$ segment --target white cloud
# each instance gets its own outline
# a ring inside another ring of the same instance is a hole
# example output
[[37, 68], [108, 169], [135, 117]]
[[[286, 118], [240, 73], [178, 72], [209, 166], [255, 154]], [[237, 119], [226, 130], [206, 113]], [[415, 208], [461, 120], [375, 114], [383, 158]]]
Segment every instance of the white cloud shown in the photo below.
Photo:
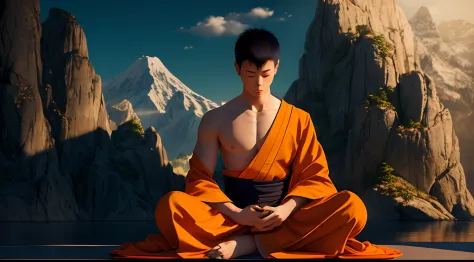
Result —
[[250, 27], [251, 20], [260, 19], [266, 19], [270, 17], [274, 14], [274, 11], [267, 8], [257, 7], [252, 9], [246, 13], [242, 13], [232, 12], [224, 16], [210, 16], [199, 22], [195, 25], [187, 29], [183, 27], [180, 28], [179, 31], [189, 32], [204, 36], [216, 36], [233, 35], [237, 35], [243, 32], [246, 28]]
[[193, 48], [193, 46], [189, 45], [191, 46], [184, 46], [184, 50], [194, 49]]
[[237, 35], [244, 31], [249, 25], [240, 22], [235, 20], [227, 20], [221, 16], [210, 16], [203, 21], [199, 22], [194, 26], [189, 29], [191, 32], [206, 36], [211, 36], [232, 35]]
[[274, 13], [274, 11], [269, 9], [270, 8], [255, 7], [257, 8], [253, 8], [248, 14], [249, 16], [257, 18], [260, 18], [264, 19], [269, 17], [273, 15]]

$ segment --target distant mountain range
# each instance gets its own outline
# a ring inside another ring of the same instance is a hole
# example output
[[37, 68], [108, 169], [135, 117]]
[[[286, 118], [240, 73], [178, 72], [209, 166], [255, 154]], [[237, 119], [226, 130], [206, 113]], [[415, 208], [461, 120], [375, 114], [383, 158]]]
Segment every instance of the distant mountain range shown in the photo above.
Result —
[[144, 56], [135, 61], [127, 70], [104, 85], [103, 92], [108, 111], [112, 113], [119, 103], [126, 103], [128, 110], [134, 110], [134, 113], [130, 112], [126, 115], [132, 115], [136, 113], [144, 128], [154, 126], [161, 136], [169, 158], [174, 159], [180, 156], [191, 154], [195, 145], [200, 118], [208, 111], [219, 106], [214, 102], [195, 92], [184, 84], [166, 68], [160, 59], [156, 57]]

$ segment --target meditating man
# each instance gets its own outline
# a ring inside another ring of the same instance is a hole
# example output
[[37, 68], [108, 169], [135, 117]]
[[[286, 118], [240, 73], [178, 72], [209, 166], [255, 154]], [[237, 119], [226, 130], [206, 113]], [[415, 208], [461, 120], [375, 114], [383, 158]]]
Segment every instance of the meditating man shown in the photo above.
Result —
[[[117, 256], [133, 258], [165, 257], [202, 258], [235, 258], [258, 252], [265, 258], [289, 258], [293, 257], [308, 258], [392, 258], [402, 255], [398, 250], [373, 245], [368, 242], [359, 242], [355, 238], [364, 228], [367, 218], [367, 212], [364, 204], [358, 196], [351, 192], [345, 191], [338, 192], [329, 177], [328, 165], [323, 149], [318, 141], [310, 115], [303, 110], [273, 96], [270, 91], [270, 86], [279, 66], [279, 43], [273, 34], [263, 29], [248, 29], [239, 36], [235, 46], [235, 68], [243, 83], [243, 90], [241, 94], [220, 107], [209, 111], [204, 115], [199, 126], [197, 142], [190, 160], [190, 169], [186, 178], [185, 192], [175, 191], [166, 194], [158, 203], [155, 214], [160, 234], [150, 235], [146, 240], [135, 243], [127, 243], [110, 253]], [[224, 193], [213, 178], [219, 149], [225, 166], [223, 170], [225, 186]]]

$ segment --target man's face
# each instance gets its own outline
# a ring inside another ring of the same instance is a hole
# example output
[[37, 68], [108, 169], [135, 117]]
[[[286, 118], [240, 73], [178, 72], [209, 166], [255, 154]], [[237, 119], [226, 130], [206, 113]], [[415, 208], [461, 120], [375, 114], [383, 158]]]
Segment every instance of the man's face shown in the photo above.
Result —
[[274, 77], [278, 70], [279, 62], [275, 65], [274, 61], [270, 59], [260, 68], [259, 68], [253, 63], [247, 60], [244, 60], [240, 68], [236, 62], [234, 63], [237, 73], [240, 77], [243, 83], [244, 88], [244, 92], [254, 97], [259, 97], [270, 92], [270, 85], [272, 84]]

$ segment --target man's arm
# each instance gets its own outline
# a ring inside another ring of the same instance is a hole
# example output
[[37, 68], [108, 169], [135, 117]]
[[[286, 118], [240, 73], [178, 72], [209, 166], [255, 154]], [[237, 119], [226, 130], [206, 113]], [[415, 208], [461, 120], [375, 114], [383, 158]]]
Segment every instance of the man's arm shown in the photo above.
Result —
[[287, 201], [283, 204], [281, 205], [291, 211], [289, 213], [291, 214], [297, 211], [301, 208], [308, 204], [311, 200], [311, 199], [303, 197], [297, 196], [290, 196]]
[[[217, 159], [219, 150], [218, 129], [215, 119], [217, 118], [215, 109], [205, 113], [201, 120], [198, 130], [198, 136], [194, 151], [194, 153], [198, 155], [199, 158], [208, 171], [213, 174], [217, 163]], [[219, 202], [215, 203], [209, 202], [205, 202], [214, 209], [218, 210], [222, 213], [232, 218], [233, 218], [235, 214], [241, 211], [241, 209], [237, 207], [231, 202]]]
[[301, 117], [302, 132], [299, 136], [298, 149], [292, 164], [292, 176], [289, 187], [289, 191], [283, 200], [284, 205], [292, 209], [294, 212], [303, 206], [307, 204], [312, 200], [321, 198], [338, 192], [337, 190], [329, 177], [329, 172], [328, 165], [324, 151], [317, 138], [315, 128], [310, 115], [305, 111]]

